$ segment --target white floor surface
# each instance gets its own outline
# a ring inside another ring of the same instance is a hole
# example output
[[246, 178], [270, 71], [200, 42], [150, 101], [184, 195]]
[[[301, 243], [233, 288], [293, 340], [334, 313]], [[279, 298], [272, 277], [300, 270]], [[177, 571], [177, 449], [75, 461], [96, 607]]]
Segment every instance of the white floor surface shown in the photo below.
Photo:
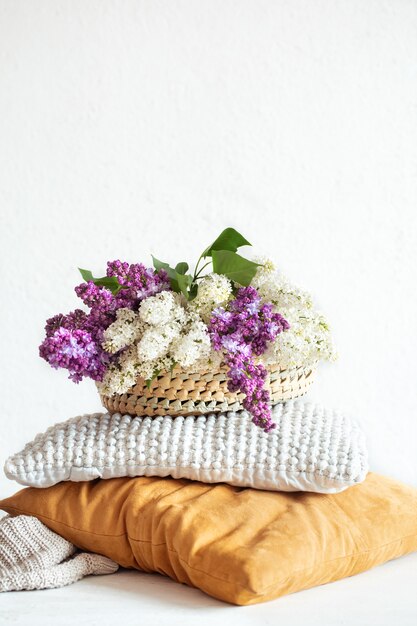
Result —
[[236, 607], [216, 600], [195, 589], [176, 583], [165, 577], [124, 570], [110, 576], [88, 577], [66, 588], [41, 591], [7, 593], [0, 595], [0, 626], [62, 626], [66, 625], [89, 626], [140, 626], [168, 625], [173, 626], [258, 626], [338, 626], [417, 626], [417, 553], [390, 562], [360, 575], [291, 595], [260, 605], [245, 607]]

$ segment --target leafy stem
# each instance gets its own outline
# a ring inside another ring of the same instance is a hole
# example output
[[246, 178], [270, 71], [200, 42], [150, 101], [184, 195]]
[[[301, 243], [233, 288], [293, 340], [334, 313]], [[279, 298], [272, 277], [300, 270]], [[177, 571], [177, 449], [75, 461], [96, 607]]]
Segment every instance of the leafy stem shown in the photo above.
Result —
[[200, 263], [203, 258], [203, 254], [201, 254], [195, 266], [193, 279], [193, 283], [195, 281], [198, 275], [198, 268]]
[[[195, 267], [194, 274], [187, 273], [190, 267], [185, 261], [180, 262], [174, 267], [153, 257], [153, 265], [156, 271], [164, 270], [169, 277], [171, 289], [178, 293], [182, 293], [187, 300], [192, 300], [196, 297], [198, 290], [198, 281], [203, 278], [202, 273], [211, 263], [215, 273], [224, 275], [237, 285], [248, 286], [255, 274], [259, 264], [253, 262], [237, 254], [239, 247], [252, 245], [237, 231], [230, 227], [222, 231], [212, 244], [205, 249], [200, 256]], [[92, 281], [97, 285], [107, 288], [115, 295], [127, 287], [119, 283], [116, 277], [110, 277], [94, 278], [89, 270], [79, 269], [85, 281]], [[202, 261], [209, 259], [201, 267]]]
[[[242, 235], [232, 228], [226, 228], [216, 239], [213, 243], [202, 252], [195, 266], [194, 275], [186, 274], [189, 268], [186, 262], [179, 263], [173, 268], [167, 263], [161, 262], [153, 256], [153, 263], [156, 270], [164, 269], [169, 276], [171, 287], [174, 291], [182, 293], [187, 300], [192, 300], [196, 297], [198, 290], [198, 285], [197, 281], [203, 278], [202, 272], [212, 263], [214, 273], [223, 274], [238, 285], [248, 286], [256, 272], [258, 264], [248, 260], [236, 253], [239, 248], [251, 244]], [[212, 258], [201, 267], [202, 260], [210, 257]]]
[[[193, 281], [194, 282], [199, 279], [202, 278], [201, 275], [202, 272], [209, 266], [211, 262], [209, 261], [203, 266], [201, 268], [196, 274], [198, 265], [196, 266], [194, 274]], [[199, 262], [200, 260], [203, 257], [200, 257]]]

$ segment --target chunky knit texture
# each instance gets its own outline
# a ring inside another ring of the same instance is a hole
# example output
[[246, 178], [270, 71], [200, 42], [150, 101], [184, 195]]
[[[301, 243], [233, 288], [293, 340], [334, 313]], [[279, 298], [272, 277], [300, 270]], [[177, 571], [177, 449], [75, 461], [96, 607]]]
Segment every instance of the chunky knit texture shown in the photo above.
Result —
[[118, 569], [118, 565], [111, 560], [101, 555], [86, 553], [75, 554], [76, 550], [75, 546], [49, 529], [39, 520], [35, 517], [22, 515], [15, 517], [6, 517], [0, 520], [0, 592], [8, 591], [27, 590], [61, 587], [72, 583], [90, 574], [104, 574], [113, 573]]
[[6, 476], [24, 485], [45, 487], [67, 480], [76, 481], [127, 476], [169, 476], [197, 480], [208, 483], [225, 482], [233, 485], [280, 491], [312, 491], [326, 493], [337, 492], [363, 480], [367, 473], [367, 457], [363, 433], [356, 424], [337, 411], [325, 409], [320, 405], [298, 401], [289, 401], [274, 408], [273, 417], [278, 427], [268, 434], [255, 426], [246, 412], [194, 417], [133, 417], [126, 415], [95, 414], [76, 417], [52, 427], [25, 446], [23, 451], [9, 458], [5, 465]]

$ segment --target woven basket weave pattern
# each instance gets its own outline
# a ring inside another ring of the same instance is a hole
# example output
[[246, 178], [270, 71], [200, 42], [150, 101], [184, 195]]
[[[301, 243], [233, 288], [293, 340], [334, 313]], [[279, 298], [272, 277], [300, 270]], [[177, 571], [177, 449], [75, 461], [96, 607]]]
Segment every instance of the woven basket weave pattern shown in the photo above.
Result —
[[[181, 416], [241, 410], [244, 397], [243, 393], [229, 391], [227, 387], [227, 369], [223, 368], [217, 371], [185, 372], [177, 368], [171, 373], [162, 373], [155, 378], [148, 389], [144, 380], [140, 377], [136, 384], [125, 394], [109, 397], [101, 395], [102, 404], [111, 413], [118, 412], [135, 416]], [[301, 366], [289, 370], [271, 365], [268, 369], [268, 376], [264, 386], [270, 393], [272, 405], [299, 397], [305, 394], [314, 379], [314, 368]]]

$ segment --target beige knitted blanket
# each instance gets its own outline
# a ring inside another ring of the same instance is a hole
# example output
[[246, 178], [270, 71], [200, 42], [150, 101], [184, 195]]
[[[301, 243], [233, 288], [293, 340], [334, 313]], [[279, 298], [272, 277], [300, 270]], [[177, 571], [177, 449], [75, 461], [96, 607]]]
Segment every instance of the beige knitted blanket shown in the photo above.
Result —
[[34, 517], [21, 515], [16, 517], [7, 516], [0, 519], [0, 592], [9, 591], [43, 589], [61, 587], [72, 583], [88, 575], [110, 574], [118, 570], [118, 564], [103, 556], [95, 554], [78, 552], [75, 546], [46, 527], [41, 521]]

